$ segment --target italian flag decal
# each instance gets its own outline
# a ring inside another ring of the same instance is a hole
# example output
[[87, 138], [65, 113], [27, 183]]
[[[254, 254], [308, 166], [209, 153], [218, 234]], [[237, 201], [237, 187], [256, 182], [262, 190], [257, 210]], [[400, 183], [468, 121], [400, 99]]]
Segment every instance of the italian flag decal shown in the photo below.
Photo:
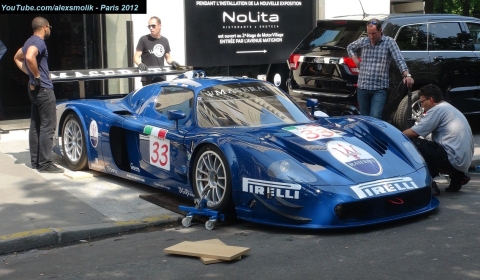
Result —
[[143, 133], [149, 135], [151, 135], [157, 137], [161, 139], [165, 139], [168, 130], [148, 125], [144, 127]]

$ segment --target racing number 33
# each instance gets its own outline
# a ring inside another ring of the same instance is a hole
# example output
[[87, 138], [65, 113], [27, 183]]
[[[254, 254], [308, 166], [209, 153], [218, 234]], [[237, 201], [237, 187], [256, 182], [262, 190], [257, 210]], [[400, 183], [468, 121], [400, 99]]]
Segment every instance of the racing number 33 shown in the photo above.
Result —
[[294, 134], [299, 136], [308, 141], [312, 141], [320, 139], [339, 137], [340, 137], [338, 134], [330, 130], [320, 126], [314, 125], [300, 125], [296, 126], [293, 126], [285, 127], [282, 129], [289, 131]]
[[155, 136], [150, 135], [149, 145], [150, 149], [150, 164], [161, 168], [166, 170], [170, 170], [170, 140], [166, 139], [162, 139]]

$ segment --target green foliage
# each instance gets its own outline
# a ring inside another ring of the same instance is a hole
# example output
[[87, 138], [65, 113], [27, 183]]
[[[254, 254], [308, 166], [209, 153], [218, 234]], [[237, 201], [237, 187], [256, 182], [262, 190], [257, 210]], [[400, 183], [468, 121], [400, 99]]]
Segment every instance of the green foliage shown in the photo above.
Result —
[[[471, 16], [473, 11], [480, 11], [480, 0], [433, 0], [434, 13], [457, 14], [462, 15], [466, 14]], [[468, 6], [468, 13], [464, 13], [464, 9]], [[464, 4], [470, 4], [465, 6]]]

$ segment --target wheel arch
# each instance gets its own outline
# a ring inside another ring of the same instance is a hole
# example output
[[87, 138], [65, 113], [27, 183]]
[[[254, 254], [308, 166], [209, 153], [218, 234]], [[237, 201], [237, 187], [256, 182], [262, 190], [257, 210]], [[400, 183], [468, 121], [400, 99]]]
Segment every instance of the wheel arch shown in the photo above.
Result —
[[[399, 105], [405, 96], [407, 96], [408, 92], [408, 87], [402, 85], [397, 87], [395, 91], [391, 94], [390, 95], [387, 100], [388, 103], [384, 111], [384, 118], [389, 117], [393, 119], [394, 115], [395, 115]], [[415, 83], [412, 88], [412, 92], [427, 84], [423, 82], [419, 83]], [[386, 115], [389, 113], [391, 115]]]
[[[195, 159], [198, 155], [199, 151], [202, 147], [210, 145], [214, 146], [220, 150], [223, 154], [227, 162], [232, 177], [234, 176], [236, 170], [234, 167], [235, 166], [232, 157], [227, 156], [227, 153], [235, 155], [235, 153], [231, 146], [227, 144], [221, 145], [218, 144], [219, 141], [205, 140], [195, 145], [194, 151], [192, 152], [189, 163], [189, 170], [188, 174], [190, 179], [189, 178], [189, 183], [192, 184], [191, 179], [193, 178], [194, 166]], [[233, 185], [234, 179], [235, 178], [231, 178]]]
[[230, 144], [219, 144], [226, 139], [222, 137], [214, 140], [211, 139], [197, 144], [191, 155], [189, 165], [189, 184], [196, 196], [202, 196], [197, 188], [195, 180], [195, 172], [196, 168], [195, 164], [199, 155], [201, 150], [209, 151], [205, 148], [209, 146], [219, 150], [214, 152], [223, 158], [224, 163], [224, 167], [230, 178], [226, 179], [228, 183], [225, 189], [226, 194], [215, 206], [208, 206], [210, 208], [221, 211], [232, 211], [238, 203], [234, 196], [234, 186], [238, 186], [237, 177], [238, 171], [234, 164], [234, 160], [231, 160], [237, 156], [232, 156], [233, 150]]
[[[81, 123], [86, 139], [87, 141], [88, 137], [88, 131], [86, 128], [86, 124], [84, 119], [81, 114], [79, 109], [75, 107], [69, 107], [65, 109], [65, 110], [62, 114], [59, 121], [58, 122], [58, 131], [56, 132], [57, 136], [58, 137], [62, 137], [64, 124], [67, 117], [70, 113], [75, 113], [78, 117]], [[85, 145], [85, 147], [87, 151], [87, 159], [89, 156], [91, 151], [90, 149], [90, 145]], [[63, 146], [62, 148], [62, 154], [63, 152]]]
[[[401, 131], [406, 130], [404, 129], [410, 128], [409, 124], [408, 123], [408, 117], [410, 117], [406, 114], [408, 109], [408, 100], [406, 95], [400, 102], [396, 111], [393, 118], [392, 123], [395, 127]], [[418, 94], [418, 90], [413, 91], [412, 89], [411, 104], [412, 108], [412, 122], [410, 125], [413, 125], [416, 120], [414, 116], [420, 114], [420, 112], [418, 112], [418, 114], [414, 112], [414, 107], [419, 97]], [[424, 109], [419, 108], [419, 110], [423, 110]]]
[[[408, 95], [408, 88], [405, 86], [401, 86], [396, 88], [398, 89], [394, 92], [392, 97], [389, 97], [389, 104], [385, 108], [384, 112], [383, 119], [391, 123], [394, 123], [395, 116], [400, 104], [404, 98]], [[442, 91], [445, 101], [449, 96], [448, 91], [449, 89], [442, 86], [440, 82], [436, 81], [429, 81], [424, 79], [415, 82], [411, 90], [413, 94], [413, 92], [420, 90], [420, 88], [426, 85], [431, 84], [436, 85]]]

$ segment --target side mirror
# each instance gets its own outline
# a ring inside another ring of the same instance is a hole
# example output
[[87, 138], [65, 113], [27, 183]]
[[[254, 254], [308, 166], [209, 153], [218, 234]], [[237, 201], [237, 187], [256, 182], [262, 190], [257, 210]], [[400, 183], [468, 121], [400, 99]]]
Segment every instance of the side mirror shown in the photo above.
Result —
[[314, 116], [315, 107], [318, 105], [318, 100], [316, 99], [310, 98], [306, 100], [306, 104], [307, 108], [311, 108], [311, 115]]
[[274, 78], [273, 82], [275, 86], [279, 87], [281, 85], [282, 79], [280, 74], [276, 73], [274, 76]]
[[185, 79], [200, 78], [204, 78], [206, 77], [206, 73], [202, 70], [193, 70], [191, 71], [187, 71], [182, 74], [178, 75], [175, 79]]
[[260, 74], [258, 75], [257, 76], [258, 81], [259, 80], [266, 81], [266, 75], [264, 74]]
[[170, 120], [174, 120], [175, 122], [175, 128], [178, 129], [178, 120], [183, 119], [186, 117], [186, 114], [180, 110], [168, 110], [168, 119]]
[[318, 118], [323, 117], [329, 117], [329, 115], [322, 111], [315, 111], [314, 114], [314, 116]]

